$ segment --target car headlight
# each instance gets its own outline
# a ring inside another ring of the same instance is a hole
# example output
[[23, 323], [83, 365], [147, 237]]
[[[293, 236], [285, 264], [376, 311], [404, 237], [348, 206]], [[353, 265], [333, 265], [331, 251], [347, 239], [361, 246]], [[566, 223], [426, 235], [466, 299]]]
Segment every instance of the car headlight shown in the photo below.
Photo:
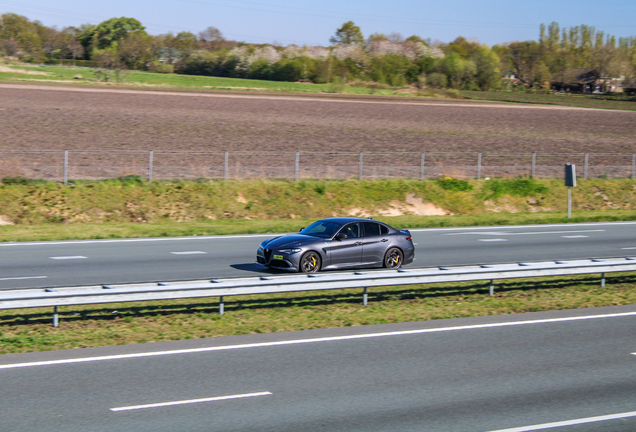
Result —
[[291, 254], [300, 252], [303, 249], [297, 248], [289, 248], [287, 249], [281, 249], [277, 250], [277, 252], [282, 253]]

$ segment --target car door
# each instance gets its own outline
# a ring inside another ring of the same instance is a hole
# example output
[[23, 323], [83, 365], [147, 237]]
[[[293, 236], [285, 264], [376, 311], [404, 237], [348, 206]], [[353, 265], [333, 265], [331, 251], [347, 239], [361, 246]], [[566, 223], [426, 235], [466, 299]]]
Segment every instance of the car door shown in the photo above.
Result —
[[327, 249], [330, 260], [330, 265], [338, 267], [339, 266], [356, 265], [360, 263], [362, 258], [362, 244], [360, 223], [355, 222], [345, 225], [338, 233], [346, 233], [347, 237], [339, 240], [335, 239], [331, 241]]
[[383, 225], [376, 222], [363, 222], [362, 253], [362, 262], [367, 263], [382, 263], [384, 259], [385, 254], [389, 240], [388, 236], [389, 232], [388, 228]]

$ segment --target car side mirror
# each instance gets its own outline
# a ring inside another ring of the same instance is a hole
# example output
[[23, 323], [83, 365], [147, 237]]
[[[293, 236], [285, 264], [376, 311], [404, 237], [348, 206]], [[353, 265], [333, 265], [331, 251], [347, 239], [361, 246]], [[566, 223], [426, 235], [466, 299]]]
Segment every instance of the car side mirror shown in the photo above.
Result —
[[300, 232], [305, 229], [305, 227], [301, 227], [303, 228], [300, 228], [299, 232]]
[[343, 232], [341, 232], [336, 235], [336, 240], [342, 240], [348, 238], [347, 234]]

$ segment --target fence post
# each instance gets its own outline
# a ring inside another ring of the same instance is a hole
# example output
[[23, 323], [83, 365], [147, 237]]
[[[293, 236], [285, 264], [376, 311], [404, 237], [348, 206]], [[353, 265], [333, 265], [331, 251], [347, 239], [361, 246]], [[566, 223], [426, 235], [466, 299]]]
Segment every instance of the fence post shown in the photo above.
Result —
[[489, 294], [491, 297], [494, 296], [494, 280], [492, 280], [490, 281]]
[[481, 173], [481, 167], [482, 157], [482, 153], [478, 153], [478, 158], [477, 175], [476, 179], [480, 179]]
[[601, 276], [601, 287], [605, 287], [606, 286], [606, 282], [605, 273], [602, 273]]
[[422, 152], [421, 154], [421, 158], [420, 175], [420, 181], [423, 181], [424, 179], [424, 175], [425, 157], [425, 152]]
[[149, 153], [149, 162], [148, 177], [148, 181], [150, 182], [152, 181], [153, 167], [153, 152], [152, 149]]
[[632, 172], [631, 177], [632, 179], [636, 179], [636, 154], [633, 154], [632, 157]]
[[58, 306], [54, 306], [53, 322], [53, 326], [56, 327], [58, 327], [59, 323], [58, 308]]
[[533, 152], [532, 155], [532, 159], [531, 174], [531, 178], [535, 178], [536, 170], [536, 152]]
[[584, 167], [584, 179], [587, 180], [588, 178], [588, 170], [589, 154], [587, 153], [585, 154]]
[[67, 185], [68, 177], [68, 150], [65, 150], [64, 153], [63, 175], [63, 184], [66, 185]]
[[363, 305], [366, 306], [368, 305], [368, 297], [367, 288], [365, 287], [363, 291]]
[[229, 156], [227, 151], [226, 150], [224, 157], [224, 180], [227, 180], [228, 178], [228, 162]]
[[295, 165], [295, 182], [298, 182], [299, 178], [299, 151], [296, 152]]
[[362, 178], [363, 164], [363, 152], [360, 152], [359, 161], [359, 180], [363, 179]]
[[224, 305], [223, 296], [220, 296], [219, 299], [219, 315], [224, 315]]

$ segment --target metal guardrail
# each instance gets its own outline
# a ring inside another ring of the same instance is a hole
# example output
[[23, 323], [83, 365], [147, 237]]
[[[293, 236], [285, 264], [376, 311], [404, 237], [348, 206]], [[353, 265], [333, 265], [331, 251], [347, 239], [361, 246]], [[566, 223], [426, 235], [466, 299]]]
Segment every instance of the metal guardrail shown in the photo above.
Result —
[[160, 300], [206, 297], [219, 297], [219, 314], [224, 315], [224, 297], [228, 296], [339, 289], [363, 288], [363, 304], [368, 305], [368, 288], [390, 286], [490, 280], [490, 295], [494, 295], [494, 280], [505, 279], [591, 274], [601, 274], [601, 286], [605, 286], [605, 273], [636, 271], [636, 258], [628, 257], [619, 259], [601, 260], [535, 262], [448, 268], [387, 270], [333, 274], [325, 273], [305, 275], [279, 276], [239, 279], [215, 280], [195, 282], [149, 283], [144, 284], [15, 290], [0, 293], [0, 309], [12, 309], [46, 307], [54, 307], [53, 326], [58, 327], [58, 307], [63, 306]]

